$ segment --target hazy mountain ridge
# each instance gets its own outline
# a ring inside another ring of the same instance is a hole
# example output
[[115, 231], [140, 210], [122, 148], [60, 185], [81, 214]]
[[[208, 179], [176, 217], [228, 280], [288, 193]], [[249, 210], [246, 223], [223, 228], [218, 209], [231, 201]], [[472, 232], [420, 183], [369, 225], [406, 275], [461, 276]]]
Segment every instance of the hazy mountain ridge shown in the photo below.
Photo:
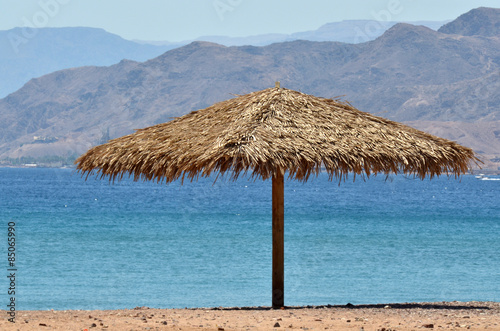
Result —
[[[299, 40], [318, 41], [334, 41], [346, 43], [361, 43], [373, 40], [380, 36], [388, 29], [401, 22], [393, 21], [361, 20], [345, 20], [340, 22], [333, 22], [322, 25], [317, 30], [299, 32], [288, 34], [269, 34], [241, 37], [211, 36], [204, 36], [196, 39], [199, 41], [207, 41], [220, 44], [227, 46], [242, 46], [246, 45], [261, 46], [265, 46], [274, 43]], [[437, 30], [449, 21], [417, 21], [415, 22], [404, 22], [413, 25], [423, 25], [435, 30]]]
[[[129, 41], [102, 29], [79, 27], [70, 28], [17, 28], [5, 31], [0, 31], [0, 74], [2, 78], [0, 82], [0, 98], [4, 97], [22, 87], [29, 79], [47, 74], [59, 70], [87, 65], [108, 66], [117, 63], [123, 59], [143, 61], [156, 57], [169, 50], [189, 44], [194, 40], [176, 42], [159, 42]], [[354, 43], [372, 40], [379, 36], [388, 28], [398, 22], [380, 22], [363, 20], [328, 23], [313, 31], [298, 32], [290, 35], [282, 34], [271, 34], [240, 37], [208, 36], [197, 38], [197, 40], [214, 42], [227, 46], [249, 45], [262, 46], [274, 43], [302, 39], [318, 41], [336, 41]], [[415, 22], [427, 25], [436, 29], [445, 22]]]
[[[359, 109], [395, 120], [410, 122], [415, 126], [454, 140], [483, 152], [488, 159], [500, 157], [500, 85], [500, 37], [464, 36], [437, 32], [425, 27], [398, 23], [374, 41], [358, 44], [330, 42], [295, 41], [260, 47], [248, 46], [230, 47], [204, 42], [196, 42], [167, 52], [158, 57], [145, 62], [124, 61], [109, 67], [86, 67], [64, 70], [30, 81], [23, 88], [0, 101], [0, 158], [26, 155], [41, 156], [51, 153], [61, 155], [80, 153], [99, 141], [108, 128], [112, 137], [129, 133], [138, 128], [158, 123], [231, 97], [231, 93], [242, 94], [273, 86], [275, 80], [280, 80], [283, 87], [326, 97], [342, 95]], [[57, 137], [55, 142], [34, 143], [34, 137]]]
[[158, 46], [145, 44], [140, 44], [126, 40], [116, 35], [109, 33], [102, 29], [90, 28], [43, 28], [26, 30], [22, 28], [17, 28], [5, 31], [0, 31], [0, 71], [2, 79], [0, 83], [0, 98], [20, 88], [29, 80], [58, 70], [87, 65], [109, 66], [116, 63], [125, 58], [140, 61], [144, 61], [157, 56], [168, 50], [175, 48], [179, 44], [174, 44]]

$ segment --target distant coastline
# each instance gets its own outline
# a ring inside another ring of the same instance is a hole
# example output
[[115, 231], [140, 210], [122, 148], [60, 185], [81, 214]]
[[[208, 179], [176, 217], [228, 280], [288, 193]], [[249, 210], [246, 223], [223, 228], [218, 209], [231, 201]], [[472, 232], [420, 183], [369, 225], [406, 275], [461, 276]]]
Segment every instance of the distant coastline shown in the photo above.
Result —
[[0, 160], [0, 167], [21, 168], [75, 168], [74, 163], [78, 156], [74, 154], [69, 156], [56, 156], [58, 155], [39, 157], [29, 157], [11, 158], [7, 158]]
[[27, 168], [32, 168], [30, 169], [37, 168], [41, 168], [48, 169], [46, 168], [55, 169], [74, 169], [77, 167], [73, 165], [56, 166], [52, 166], [36, 164], [27, 164], [25, 165], [0, 165], [0, 168], [20, 168], [18, 169]]
[[[44, 164], [39, 164], [33, 163], [31, 164], [21, 164], [17, 165], [5, 164], [0, 164], [0, 168], [20, 168], [18, 169], [27, 168], [43, 168], [48, 169], [46, 168], [57, 169], [76, 169], [76, 166], [73, 164], [56, 165]], [[471, 172], [464, 175], [466, 176], [500, 176], [500, 169], [475, 169]]]

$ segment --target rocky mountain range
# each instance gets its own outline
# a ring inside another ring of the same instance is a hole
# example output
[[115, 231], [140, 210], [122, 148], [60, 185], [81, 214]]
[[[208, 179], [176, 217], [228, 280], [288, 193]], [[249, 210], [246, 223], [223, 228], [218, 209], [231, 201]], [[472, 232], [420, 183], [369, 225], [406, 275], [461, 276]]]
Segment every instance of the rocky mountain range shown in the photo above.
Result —
[[[0, 32], [0, 73], [2, 78], [0, 82], [0, 99], [20, 88], [31, 79], [59, 70], [83, 66], [107, 66], [115, 64], [124, 59], [142, 62], [158, 56], [169, 50], [189, 44], [195, 40], [187, 40], [178, 42], [164, 41], [158, 42], [130, 41], [101, 29], [82, 27], [52, 28], [28, 28], [24, 27]], [[350, 20], [325, 24], [316, 30], [300, 32], [289, 34], [271, 34], [242, 37], [208, 36], [198, 37], [195, 41], [208, 41], [227, 46], [236, 46], [247, 45], [262, 46], [280, 42], [297, 40], [326, 41], [336, 41], [352, 43], [358, 43], [373, 40], [398, 22], [387, 21]], [[436, 30], [446, 22], [436, 21], [411, 22], [415, 25], [424, 25]]]
[[0, 100], [0, 158], [63, 156], [80, 154], [91, 146], [110, 138], [130, 133], [135, 129], [162, 122], [231, 97], [273, 86], [275, 81], [281, 81], [281, 86], [324, 97], [342, 97], [359, 109], [413, 126], [471, 147], [481, 154], [487, 168], [497, 169], [500, 164], [500, 33], [490, 34], [500, 23], [500, 9], [480, 8], [465, 14], [435, 31], [426, 27], [401, 23], [393, 26], [377, 39], [357, 44], [334, 42], [292, 41], [259, 47], [251, 46], [228, 47], [206, 42], [195, 42], [172, 50], [145, 62], [125, 60], [107, 67], [88, 66], [63, 70], [29, 81], [24, 87]]
[[481, 7], [461, 15], [458, 19], [448, 23], [439, 29], [440, 32], [450, 34], [455, 34], [467, 36], [481, 36], [496, 37], [500, 36], [500, 26], [499, 17], [500, 15], [498, 9], [488, 8]]

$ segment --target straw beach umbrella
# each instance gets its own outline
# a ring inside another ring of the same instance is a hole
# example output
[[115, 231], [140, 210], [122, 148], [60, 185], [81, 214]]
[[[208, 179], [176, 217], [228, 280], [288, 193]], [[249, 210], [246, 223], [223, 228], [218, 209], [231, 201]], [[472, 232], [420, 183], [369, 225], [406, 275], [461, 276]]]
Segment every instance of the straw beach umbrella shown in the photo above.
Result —
[[195, 179], [199, 176], [209, 176], [213, 173], [220, 175], [228, 173], [232, 180], [243, 174], [264, 179], [272, 179], [272, 238], [273, 243], [272, 306], [278, 308], [284, 305], [284, 176], [306, 182], [310, 175], [318, 175], [322, 168], [329, 174], [329, 179], [345, 180], [349, 174], [368, 176], [378, 173], [399, 173], [412, 174], [421, 179], [447, 173], [458, 176], [467, 172], [473, 164], [480, 162], [473, 151], [458, 144], [358, 110], [347, 103], [313, 96], [280, 87], [278, 82], [275, 87], [236, 97], [190, 113], [166, 123], [138, 130], [132, 134], [112, 140], [105, 144], [92, 148], [76, 160], [78, 170], [87, 176], [94, 174], [114, 180], [130, 174], [136, 180], [141, 179], [171, 182], [180, 179]]

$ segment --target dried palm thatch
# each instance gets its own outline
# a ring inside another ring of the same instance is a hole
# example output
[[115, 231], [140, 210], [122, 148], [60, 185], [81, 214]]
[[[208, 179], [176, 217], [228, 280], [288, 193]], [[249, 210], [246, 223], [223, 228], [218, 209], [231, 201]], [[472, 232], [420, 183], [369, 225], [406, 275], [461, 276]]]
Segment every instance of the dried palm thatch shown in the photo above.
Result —
[[306, 182], [311, 174], [318, 174], [323, 166], [331, 178], [345, 178], [349, 172], [369, 176], [373, 173], [407, 173], [423, 178], [427, 175], [431, 177], [445, 173], [459, 175], [467, 172], [473, 163], [480, 162], [471, 149], [398, 123], [357, 110], [348, 103], [308, 95], [288, 89], [276, 87], [248, 94], [215, 104], [205, 109], [192, 112], [169, 122], [138, 130], [134, 133], [93, 148], [76, 160], [78, 170], [89, 175], [95, 171], [102, 176], [108, 176], [112, 179], [121, 178], [127, 173], [138, 179], [173, 181], [186, 176], [191, 179], [217, 172], [221, 174], [229, 172], [234, 180], [243, 172], [267, 179], [278, 173], [288, 172], [289, 177]]

